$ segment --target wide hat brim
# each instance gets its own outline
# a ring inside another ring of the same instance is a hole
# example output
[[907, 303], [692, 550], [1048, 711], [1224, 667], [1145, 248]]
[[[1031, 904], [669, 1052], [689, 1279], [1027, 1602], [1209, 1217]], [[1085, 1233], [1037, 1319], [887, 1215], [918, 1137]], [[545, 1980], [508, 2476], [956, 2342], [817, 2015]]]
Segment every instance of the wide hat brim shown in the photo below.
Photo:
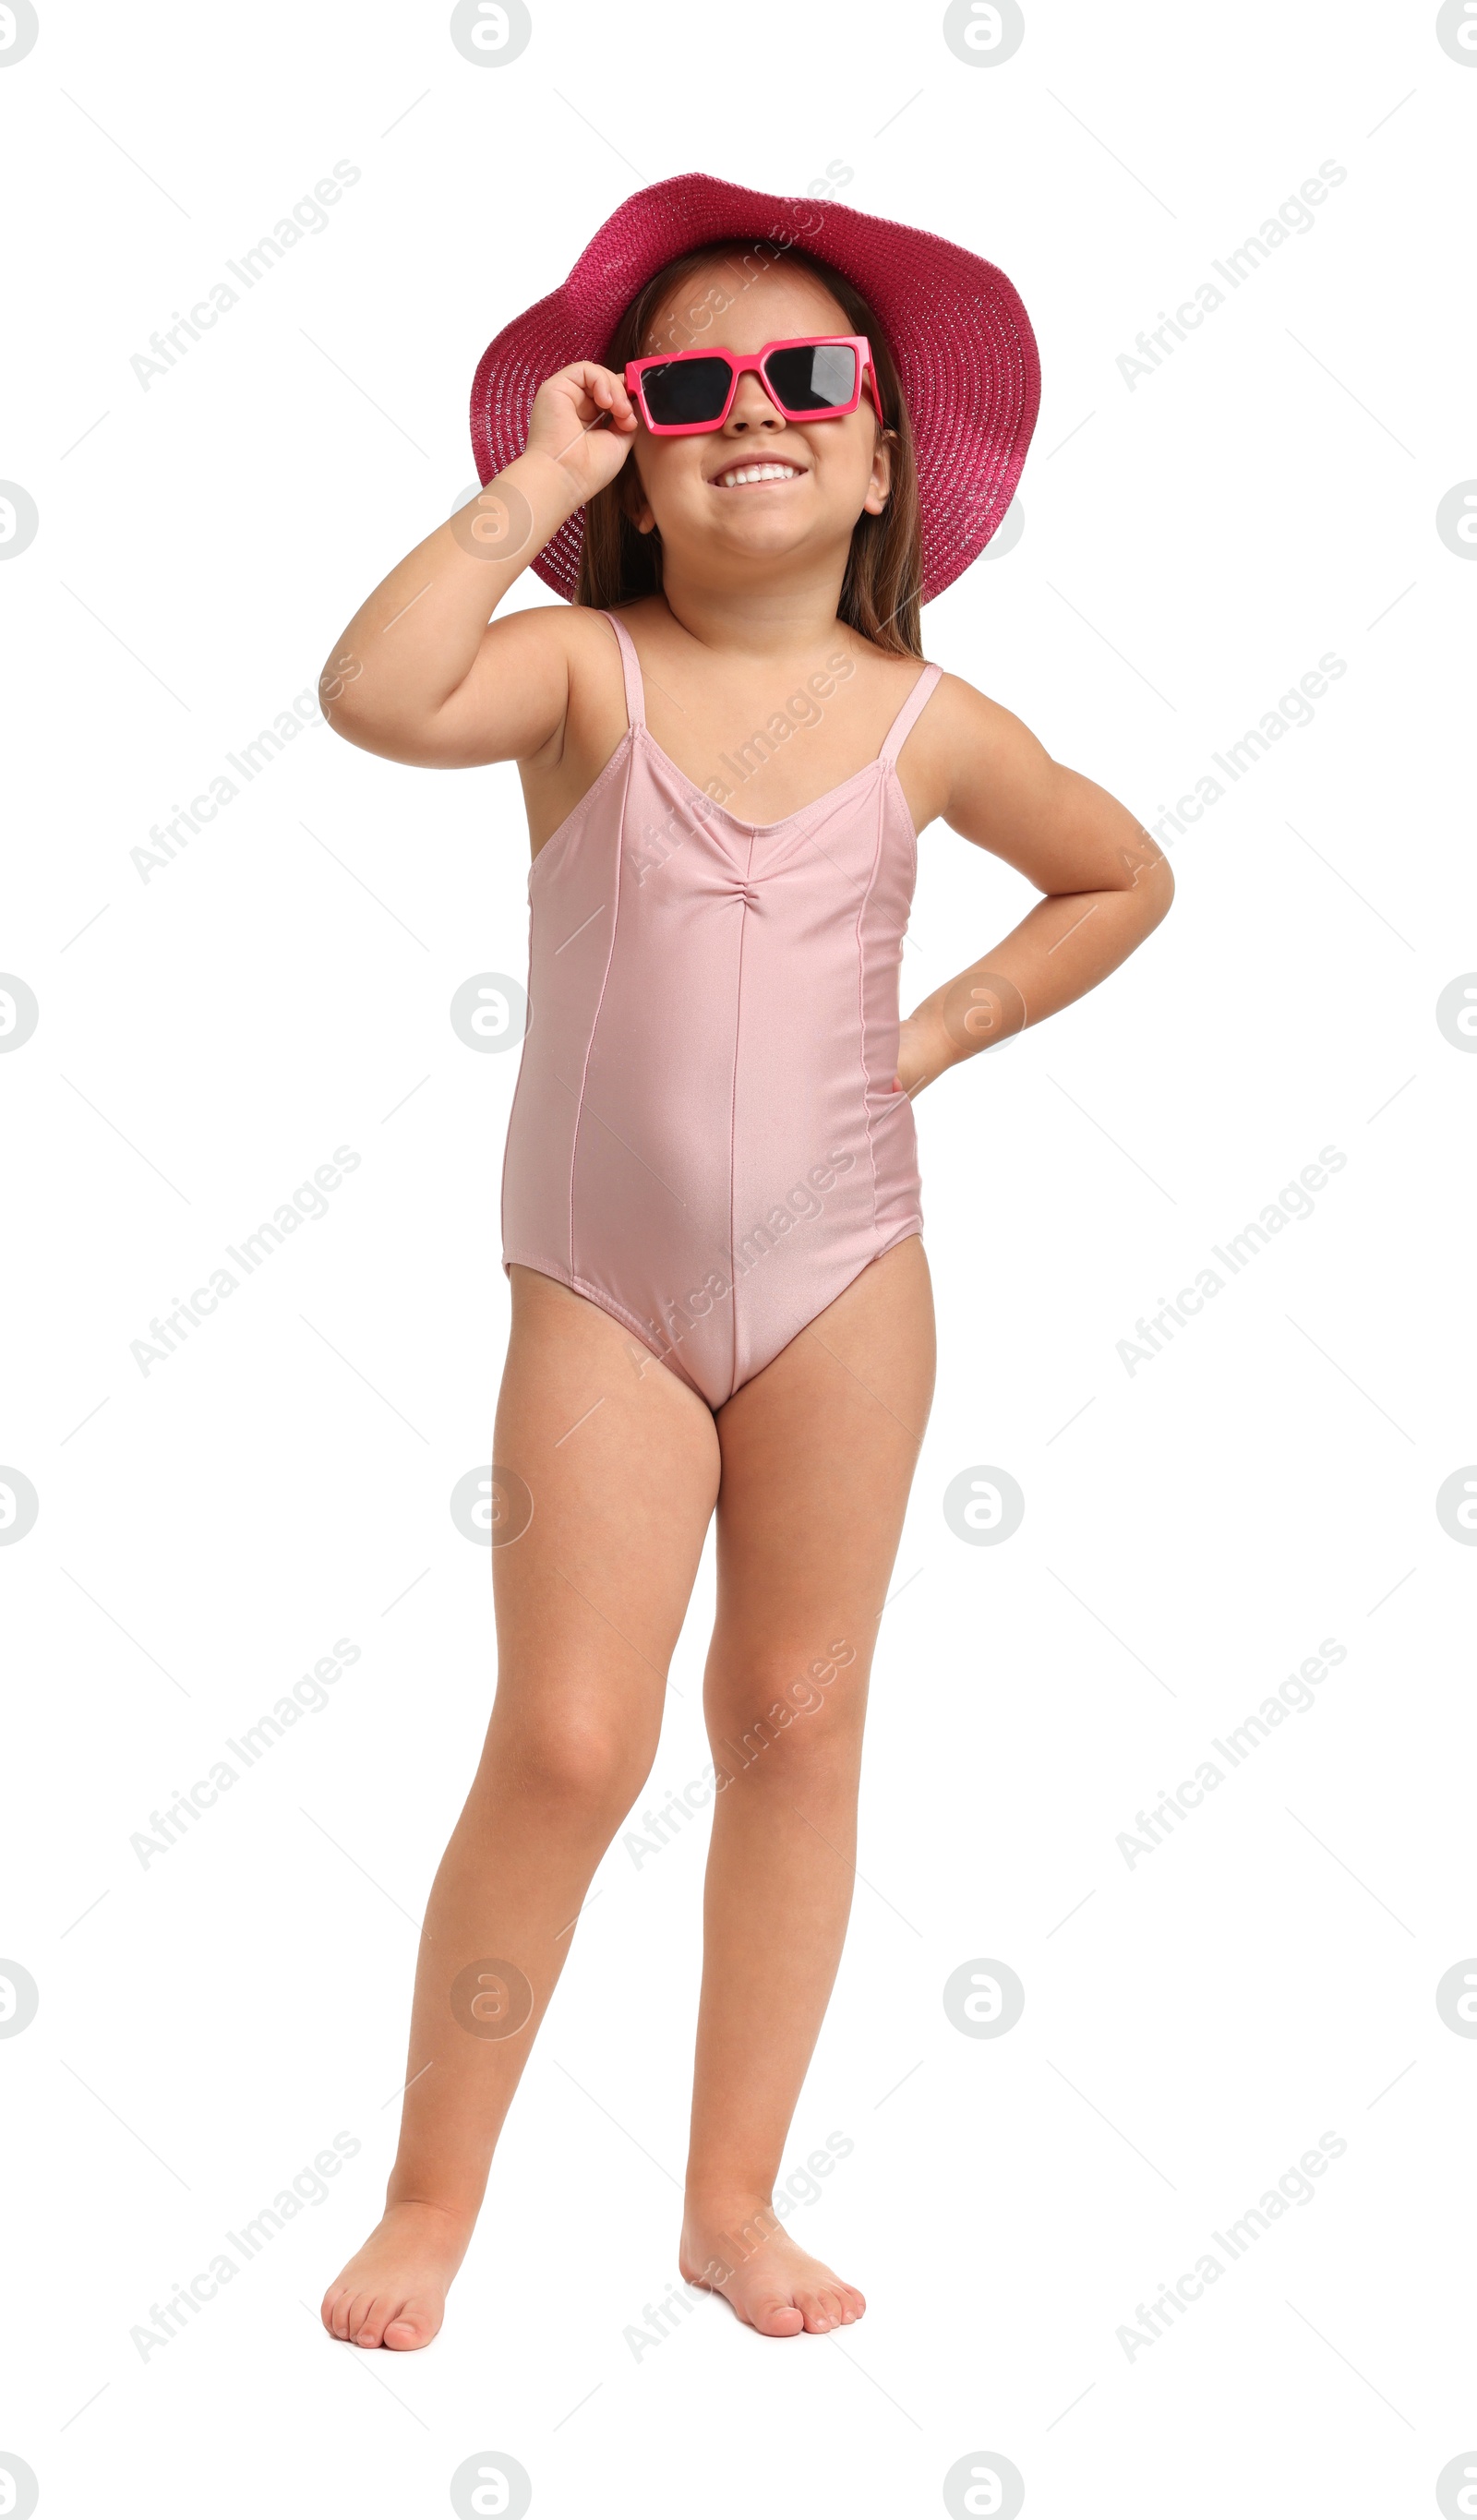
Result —
[[[824, 198], [772, 196], [697, 172], [669, 178], [635, 193], [616, 208], [584, 249], [564, 283], [506, 325], [477, 363], [470, 404], [471, 439], [479, 479], [485, 483], [525, 450], [535, 393], [551, 375], [580, 359], [608, 364], [604, 352], [620, 316], [649, 279], [677, 256], [722, 238], [750, 237], [800, 248], [833, 266], [863, 292], [873, 308], [894, 355], [913, 424], [921, 519], [924, 603], [944, 591], [982, 551], [1006, 514], [1020, 475], [1039, 409], [1041, 365], [1022, 298], [999, 267], [948, 240]], [[575, 510], [530, 563], [545, 584], [571, 601], [577, 588], [584, 528], [584, 508]]]

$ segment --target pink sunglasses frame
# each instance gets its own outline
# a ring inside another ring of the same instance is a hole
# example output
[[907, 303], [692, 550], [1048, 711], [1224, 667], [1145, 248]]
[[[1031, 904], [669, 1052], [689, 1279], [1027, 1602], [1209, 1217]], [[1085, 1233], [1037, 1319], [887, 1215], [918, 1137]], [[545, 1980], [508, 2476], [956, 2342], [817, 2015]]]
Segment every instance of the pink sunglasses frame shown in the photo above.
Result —
[[[643, 423], [654, 436], [704, 433], [719, 430], [728, 421], [742, 374], [756, 372], [769, 398], [785, 419], [794, 424], [847, 416], [858, 408], [864, 387], [871, 380], [871, 397], [882, 427], [886, 426], [870, 342], [862, 336], [803, 336], [766, 342], [757, 353], [739, 354], [718, 342], [669, 354], [657, 354], [627, 362], [623, 381], [638, 402]], [[763, 370], [770, 353], [794, 347], [848, 346], [857, 353], [856, 390], [845, 403], [800, 414], [785, 412]], [[659, 425], [650, 418], [641, 381], [645, 371], [721, 355], [731, 363], [731, 382], [722, 412], [712, 421]]]

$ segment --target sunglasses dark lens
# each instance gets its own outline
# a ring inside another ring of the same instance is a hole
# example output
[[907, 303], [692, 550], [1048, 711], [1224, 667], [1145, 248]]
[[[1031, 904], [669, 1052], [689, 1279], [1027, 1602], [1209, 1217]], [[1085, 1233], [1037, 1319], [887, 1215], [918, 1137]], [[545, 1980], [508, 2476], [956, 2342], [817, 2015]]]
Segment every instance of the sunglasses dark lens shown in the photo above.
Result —
[[724, 408], [733, 372], [727, 359], [714, 357], [685, 360], [644, 371], [641, 382], [650, 421], [661, 427], [688, 426], [716, 420]]
[[847, 344], [813, 344], [777, 351], [767, 360], [766, 373], [785, 410], [791, 414], [832, 409], [851, 402], [857, 384], [857, 353]]

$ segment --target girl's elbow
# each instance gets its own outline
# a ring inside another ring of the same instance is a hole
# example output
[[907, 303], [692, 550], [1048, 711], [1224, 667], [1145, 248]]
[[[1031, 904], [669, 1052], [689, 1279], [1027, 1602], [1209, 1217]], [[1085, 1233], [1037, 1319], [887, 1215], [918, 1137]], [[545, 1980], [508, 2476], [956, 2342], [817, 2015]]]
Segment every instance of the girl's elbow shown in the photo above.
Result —
[[1168, 858], [1161, 854], [1147, 870], [1141, 870], [1134, 888], [1140, 893], [1144, 913], [1144, 935], [1150, 932], [1166, 918], [1175, 896], [1175, 881]]
[[363, 693], [358, 689], [363, 673], [363, 662], [350, 652], [342, 651], [332, 656], [324, 666], [318, 682], [318, 701], [324, 720], [338, 734], [350, 742], [363, 742], [367, 725], [363, 709]]

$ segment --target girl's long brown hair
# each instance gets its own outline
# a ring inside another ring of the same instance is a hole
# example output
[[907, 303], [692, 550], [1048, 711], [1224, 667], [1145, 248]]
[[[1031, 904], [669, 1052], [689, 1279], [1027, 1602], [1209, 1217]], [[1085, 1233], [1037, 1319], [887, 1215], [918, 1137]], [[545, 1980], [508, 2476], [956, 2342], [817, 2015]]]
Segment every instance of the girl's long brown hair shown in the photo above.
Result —
[[[862, 514], [855, 524], [838, 605], [838, 618], [884, 652], [922, 658], [919, 619], [922, 562], [916, 467], [910, 419], [892, 352], [870, 303], [845, 276], [802, 248], [757, 240], [718, 240], [674, 260], [653, 276], [627, 308], [605, 344], [601, 363], [620, 375], [627, 361], [642, 354], [655, 309], [678, 286], [723, 259], [742, 258], [746, 270], [768, 268], [783, 251], [817, 278], [842, 306], [849, 331], [869, 338], [888, 426], [883, 431], [891, 449], [891, 488], [881, 515]], [[585, 503], [581, 564], [575, 602], [598, 608], [617, 608], [661, 589], [663, 561], [658, 528], [641, 534], [632, 518], [642, 494], [633, 452], [613, 480]], [[697, 337], [674, 316], [665, 328], [674, 349], [694, 346]]]

